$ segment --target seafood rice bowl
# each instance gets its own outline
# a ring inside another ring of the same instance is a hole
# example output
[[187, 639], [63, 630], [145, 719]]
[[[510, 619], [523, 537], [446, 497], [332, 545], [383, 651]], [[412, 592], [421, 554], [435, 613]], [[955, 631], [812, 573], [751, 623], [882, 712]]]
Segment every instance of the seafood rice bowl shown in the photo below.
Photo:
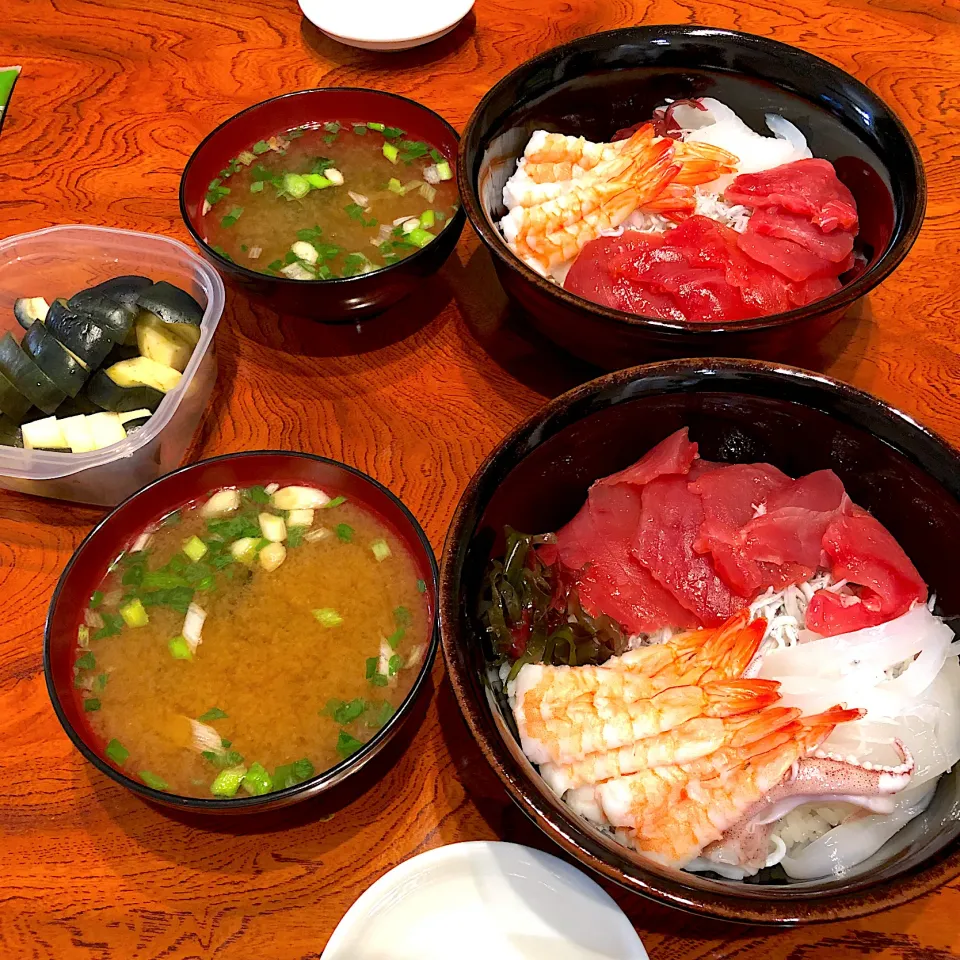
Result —
[[596, 481], [577, 515], [555, 533], [523, 534], [507, 527], [505, 554], [488, 564], [478, 612], [498, 659], [489, 667], [492, 685], [505, 688], [523, 752], [551, 790], [579, 815], [621, 843], [633, 857], [737, 882], [794, 882], [849, 875], [930, 804], [938, 779], [960, 760], [960, 645], [919, 573], [896, 539], [871, 514], [853, 502], [832, 469], [793, 478], [767, 463], [727, 464], [702, 459], [686, 428], [662, 440], [631, 467]]
[[508, 248], [536, 272], [591, 302], [642, 316], [698, 324], [769, 316], [819, 301], [865, 270], [866, 259], [856, 247], [859, 225], [856, 201], [829, 161], [813, 157], [803, 132], [786, 117], [768, 113], [763, 134], [750, 128], [725, 104], [710, 97], [664, 102], [649, 120], [615, 132], [609, 142], [598, 143], [559, 132], [534, 131], [502, 193], [506, 214], [498, 224]]

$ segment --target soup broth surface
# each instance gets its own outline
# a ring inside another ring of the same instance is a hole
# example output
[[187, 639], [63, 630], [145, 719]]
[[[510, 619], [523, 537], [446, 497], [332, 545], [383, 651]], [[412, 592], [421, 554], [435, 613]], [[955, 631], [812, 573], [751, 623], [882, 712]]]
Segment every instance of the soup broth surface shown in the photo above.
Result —
[[431, 144], [409, 138], [404, 131], [383, 123], [333, 122], [298, 128], [268, 141], [261, 141], [231, 160], [210, 185], [204, 206], [205, 239], [217, 252], [250, 269], [272, 275], [304, 280], [350, 277], [396, 263], [432, 241], [459, 207], [451, 161]]
[[[314, 510], [311, 525], [286, 528], [284, 560], [271, 570], [260, 559], [269, 543], [257, 535], [243, 557], [235, 559], [230, 545], [258, 533], [263, 512], [292, 522], [298, 517], [270, 505], [262, 487], [242, 492], [238, 509], [217, 517], [204, 517], [199, 503], [176, 512], [160, 524], [142, 550], [124, 553], [91, 599], [86, 628], [82, 627], [74, 680], [93, 729], [107, 745], [107, 755], [127, 773], [154, 787], [190, 797], [235, 796], [264, 793], [307, 779], [354, 753], [391, 717], [416, 679], [428, 639], [428, 607], [415, 562], [395, 534], [362, 506], [348, 501]], [[191, 602], [206, 614], [199, 643], [191, 654], [186, 638]], [[198, 561], [187, 555], [198, 542], [208, 548]]]

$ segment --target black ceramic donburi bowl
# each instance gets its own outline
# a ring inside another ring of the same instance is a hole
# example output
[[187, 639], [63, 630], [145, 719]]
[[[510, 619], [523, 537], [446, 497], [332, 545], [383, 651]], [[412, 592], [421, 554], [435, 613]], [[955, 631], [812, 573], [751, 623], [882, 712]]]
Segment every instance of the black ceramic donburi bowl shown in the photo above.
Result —
[[295, 128], [333, 120], [362, 123], [372, 120], [400, 126], [409, 137], [429, 142], [454, 165], [459, 139], [455, 129], [436, 112], [412, 100], [388, 92], [359, 88], [338, 87], [297, 91], [258, 103], [225, 120], [200, 143], [186, 165], [180, 185], [180, 212], [201, 253], [228, 279], [279, 311], [330, 323], [354, 321], [380, 313], [406, 297], [442, 267], [456, 245], [466, 220], [461, 206], [431, 242], [399, 262], [355, 277], [304, 281], [260, 273], [221, 254], [207, 243], [203, 204], [210, 184], [233, 158], [256, 143]]
[[631, 890], [675, 907], [710, 916], [753, 923], [783, 924], [834, 920], [862, 915], [901, 903], [932, 889], [960, 873], [960, 778], [956, 769], [942, 778], [930, 807], [859, 868], [844, 877], [779, 885], [735, 883], [665, 868], [632, 855], [576, 815], [552, 794], [520, 750], [509, 709], [498, 684], [490, 681], [483, 631], [474, 613], [488, 559], [503, 554], [503, 525], [529, 532], [555, 531], [578, 511], [593, 480], [622, 469], [675, 430], [685, 425], [706, 459], [731, 462], [769, 462], [794, 476], [827, 467], [837, 472], [854, 500], [874, 513], [903, 545], [947, 614], [960, 614], [960, 581], [944, 558], [952, 555], [960, 534], [960, 454], [906, 415], [849, 386], [803, 370], [756, 361], [707, 359], [669, 362], [611, 373], [559, 397], [509, 435], [483, 463], [461, 500], [446, 541], [441, 570], [441, 635], [448, 671], [466, 721], [485, 756], [521, 809], [547, 834], [582, 863]]
[[[247, 814], [276, 809], [322, 794], [364, 768], [399, 734], [428, 678], [439, 643], [439, 631], [434, 623], [427, 641], [426, 652], [410, 691], [386, 724], [354, 754], [302, 783], [260, 796], [242, 796], [232, 799], [186, 797], [150, 787], [135, 773], [107, 756], [105, 743], [92, 728], [73, 680], [79, 627], [83, 622], [89, 599], [116, 558], [149, 526], [182, 506], [207, 496], [210, 491], [227, 486], [247, 487], [272, 483], [314, 485], [333, 495], [344, 495], [374, 514], [405, 545], [422, 580], [430, 612], [428, 622], [436, 617], [437, 567], [430, 543], [416, 519], [398, 498], [378, 482], [350, 466], [312, 454], [274, 451], [249, 451], [200, 461], [169, 473], [140, 490], [111, 511], [84, 539], [63, 571], [51, 601], [44, 634], [44, 669], [48, 693], [59, 721], [75, 746], [99, 771], [142, 797], [171, 808], [194, 813]], [[96, 652], [96, 640], [91, 640], [91, 651]]]
[[[535, 327], [571, 353], [606, 369], [677, 356], [754, 356], [796, 361], [821, 339], [851, 305], [885, 279], [905, 257], [919, 233], [926, 202], [925, 180], [919, 155], [906, 129], [890, 108], [862, 84], [832, 64], [793, 47], [768, 39], [732, 31], [689, 26], [644, 26], [591, 35], [542, 54], [514, 70], [495, 85], [477, 106], [464, 131], [459, 162], [459, 185], [467, 214], [492, 256], [500, 281], [510, 296], [524, 308]], [[774, 316], [721, 323], [686, 323], [644, 318], [591, 303], [540, 277], [507, 248], [496, 224], [505, 213], [501, 193], [534, 129], [546, 129], [605, 142], [617, 130], [647, 119], [665, 100], [711, 96], [728, 105], [754, 130], [766, 132], [765, 114], [781, 114], [802, 129], [814, 156], [829, 160], [857, 200], [860, 218], [858, 246], [868, 265], [857, 275], [844, 275], [845, 287], [822, 301]]]

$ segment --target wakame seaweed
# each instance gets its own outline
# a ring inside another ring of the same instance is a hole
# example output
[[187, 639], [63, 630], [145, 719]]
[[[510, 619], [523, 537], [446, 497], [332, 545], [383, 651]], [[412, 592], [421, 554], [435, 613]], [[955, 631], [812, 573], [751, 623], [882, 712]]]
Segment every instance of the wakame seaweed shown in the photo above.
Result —
[[626, 651], [626, 639], [618, 624], [606, 615], [592, 617], [581, 607], [575, 583], [564, 578], [557, 566], [544, 563], [537, 547], [557, 543], [555, 534], [534, 535], [521, 533], [506, 525], [504, 529], [506, 547], [503, 557], [490, 562], [484, 577], [478, 609], [478, 615], [491, 641], [495, 662], [512, 664], [510, 678], [514, 678], [525, 663], [540, 662], [557, 665], [599, 664]]

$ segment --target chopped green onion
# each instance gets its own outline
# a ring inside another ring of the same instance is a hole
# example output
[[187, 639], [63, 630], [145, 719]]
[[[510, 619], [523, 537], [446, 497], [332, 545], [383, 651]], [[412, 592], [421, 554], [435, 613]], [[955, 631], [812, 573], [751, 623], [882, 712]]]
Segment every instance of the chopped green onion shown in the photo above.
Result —
[[433, 210], [428, 209], [420, 215], [420, 226], [424, 228], [434, 227], [435, 222], [435, 215]]
[[403, 195], [404, 192], [403, 187], [399, 179], [395, 178], [392, 178], [388, 181], [387, 188], [392, 192], [399, 195]]
[[121, 633], [123, 625], [123, 618], [117, 614], [103, 613], [104, 626], [94, 634], [93, 639], [97, 640]]
[[281, 790], [305, 781], [314, 776], [314, 767], [309, 759], [304, 758], [293, 763], [277, 767], [273, 776], [273, 790]]
[[338, 495], [338, 496], [332, 499], [325, 505], [324, 509], [331, 509], [336, 507], [346, 502], [348, 498], [342, 495]]
[[343, 621], [342, 616], [335, 610], [331, 608], [319, 608], [311, 611], [313, 616], [322, 626], [330, 628], [340, 625]]
[[434, 239], [434, 235], [421, 227], [418, 227], [407, 234], [407, 239], [416, 246], [421, 248], [425, 246]]
[[78, 629], [78, 647], [84, 648], [88, 646], [90, 637], [89, 632], [89, 628], [85, 625], [81, 625]]
[[123, 765], [129, 756], [129, 752], [117, 739], [112, 739], [108, 744], [105, 751], [106, 756], [118, 765]]
[[369, 677], [369, 682], [375, 686], [386, 686], [388, 682], [387, 677], [386, 677], [379, 673], [375, 673], [370, 679]]
[[331, 121], [323, 124], [324, 129], [329, 133], [335, 134], [338, 133], [341, 128], [341, 124], [336, 121]]
[[370, 705], [361, 697], [348, 702], [340, 700], [330, 700], [327, 705], [325, 713], [333, 718], [338, 725], [344, 726], [360, 717]]
[[261, 140], [254, 144], [251, 150], [255, 155], [262, 155], [270, 150], [269, 144], [262, 140]]
[[385, 130], [385, 126], [383, 123], [375, 122], [368, 122], [366, 125], [369, 129], [380, 132], [382, 132]]
[[180, 636], [171, 639], [168, 643], [168, 648], [170, 653], [174, 659], [183, 660], [191, 660], [193, 656], [190, 646], [184, 637]]
[[405, 635], [405, 629], [402, 627], [398, 627], [396, 631], [391, 636], [386, 639], [386, 641], [391, 648], [395, 650], [404, 637]]
[[75, 665], [78, 669], [83, 670], [93, 669], [96, 665], [95, 657], [93, 653], [88, 651], [78, 658]]
[[105, 688], [108, 681], [109, 677], [107, 673], [102, 673], [97, 676], [96, 681], [96, 686], [99, 691], [103, 691]]
[[304, 174], [303, 179], [307, 181], [314, 189], [325, 189], [334, 185], [333, 181], [322, 175], [310, 173], [311, 174]]
[[384, 726], [395, 713], [395, 709], [388, 701], [382, 701], [376, 713], [367, 721], [368, 724], [377, 728]]
[[282, 179], [282, 190], [295, 199], [301, 199], [307, 195], [311, 189], [311, 184], [303, 176], [292, 173], [286, 173]]
[[418, 578], [417, 583], [417, 589], [419, 593], [424, 594], [426, 591], [426, 584], [424, 580]]
[[450, 165], [445, 159], [437, 163], [437, 172], [441, 181], [448, 181], [454, 178]]
[[394, 619], [396, 624], [401, 627], [406, 627], [410, 625], [412, 621], [412, 618], [409, 610], [403, 606], [399, 606], [394, 611]]
[[354, 124], [353, 127], [353, 132], [357, 135], [362, 136], [366, 135], [367, 131], [366, 125], [360, 124]]
[[395, 165], [398, 162], [399, 154], [398, 148], [392, 144], [388, 143], [384, 143], [382, 149], [383, 156]]
[[345, 731], [341, 729], [336, 747], [338, 753], [345, 759], [354, 754], [364, 746], [363, 742], [357, 739]]
[[103, 601], [104, 595], [102, 591], [96, 590], [92, 595], [89, 604], [90, 609], [95, 609], [99, 607]]
[[218, 707], [213, 707], [197, 718], [200, 723], [208, 723], [215, 720], [228, 718], [228, 714]]
[[222, 770], [212, 783], [210, 788], [212, 795], [220, 797], [233, 797], [237, 792], [247, 772], [247, 768], [241, 765]]
[[208, 552], [208, 546], [198, 537], [194, 535], [183, 543], [183, 552], [195, 563], [199, 562]]
[[393, 654], [389, 659], [388, 664], [388, 675], [393, 676], [401, 669], [403, 661], [401, 657], [397, 654]]
[[287, 543], [288, 547], [294, 548], [301, 545], [303, 541], [305, 529], [303, 526], [295, 526], [289, 528], [287, 532]]
[[154, 789], [164, 791], [169, 789], [168, 784], [160, 777], [149, 771], [139, 771], [138, 775], [145, 785]]
[[273, 780], [269, 773], [259, 762], [255, 762], [251, 766], [243, 779], [242, 784], [245, 791], [254, 796], [260, 796], [269, 793], [273, 788]]
[[375, 558], [379, 562], [383, 562], [391, 556], [392, 552], [387, 542], [383, 539], [375, 540], [371, 545], [371, 549]]
[[385, 138], [392, 139], [401, 136], [406, 132], [400, 128], [388, 126], [382, 131]]
[[257, 504], [268, 504], [270, 501], [270, 496], [266, 492], [265, 487], [261, 485], [254, 485], [242, 491], [242, 496]]
[[234, 559], [246, 564], [251, 564], [255, 561], [259, 548], [261, 544], [265, 546], [267, 541], [263, 540], [259, 537], [244, 537], [231, 544], [230, 549], [231, 554]]
[[439, 151], [432, 147], [429, 152], [432, 160], [438, 164], [444, 160], [443, 155]]
[[83, 708], [85, 712], [94, 712], [100, 710], [101, 706], [101, 701], [97, 698], [87, 698], [83, 700]]
[[224, 769], [230, 767], [234, 767], [242, 763], [244, 758], [236, 751], [231, 750], [225, 753], [221, 753], [212, 751], [202, 751], [201, 756], [209, 762], [220, 769]]
[[250, 193], [258, 193], [263, 191], [264, 185], [264, 181], [253, 181], [250, 186]]
[[229, 210], [228, 214], [221, 219], [221, 227], [228, 228], [233, 226], [244, 212], [244, 208], [237, 206]]
[[207, 591], [213, 589], [216, 583], [214, 575], [206, 575], [196, 583], [196, 590], [201, 591]]
[[344, 522], [337, 525], [336, 530], [337, 538], [346, 543], [352, 542], [354, 531], [352, 527]]
[[141, 600], [139, 598], [135, 598], [120, 608], [119, 612], [128, 627], [133, 628], [146, 626], [149, 622], [149, 618]]
[[379, 661], [379, 657], [371, 657], [366, 660], [365, 678], [370, 681], [377, 673], [377, 669]]

